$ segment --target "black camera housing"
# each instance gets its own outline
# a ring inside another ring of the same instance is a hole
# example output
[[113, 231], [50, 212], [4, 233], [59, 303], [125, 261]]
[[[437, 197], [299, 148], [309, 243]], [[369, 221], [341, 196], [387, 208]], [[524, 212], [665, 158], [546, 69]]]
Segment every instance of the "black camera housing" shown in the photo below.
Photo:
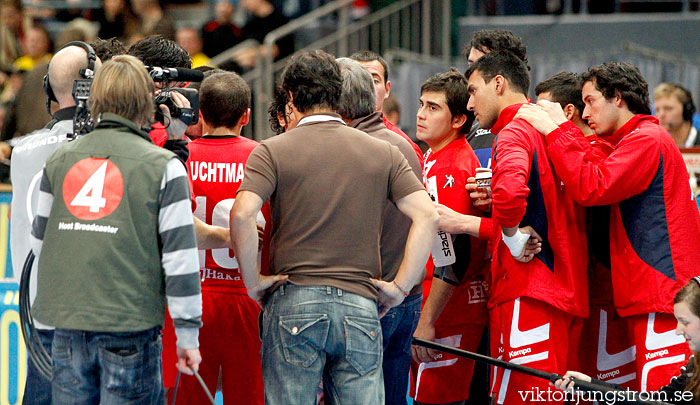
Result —
[[[154, 100], [156, 106], [155, 113], [155, 119], [162, 124], [166, 126], [164, 115], [158, 106], [163, 105], [168, 106], [172, 119], [179, 119], [187, 125], [192, 125], [198, 123], [199, 113], [199, 99], [198, 90], [187, 88], [167, 88], [162, 91]], [[181, 108], [176, 106], [172, 97], [172, 92], [178, 92], [187, 98], [190, 103], [190, 108]]]

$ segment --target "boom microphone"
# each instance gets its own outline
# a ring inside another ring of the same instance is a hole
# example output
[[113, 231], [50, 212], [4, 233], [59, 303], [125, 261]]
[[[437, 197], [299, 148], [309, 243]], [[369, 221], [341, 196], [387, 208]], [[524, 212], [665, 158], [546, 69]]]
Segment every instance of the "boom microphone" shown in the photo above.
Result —
[[150, 67], [145, 67], [154, 81], [163, 81], [167, 80], [172, 81], [174, 80], [184, 82], [201, 82], [204, 78], [203, 72], [196, 70], [184, 68], [172, 68]]
[[[473, 360], [481, 363], [514, 371], [553, 382], [564, 377], [555, 373], [550, 373], [510, 362], [493, 358], [488, 356], [455, 348], [442, 344], [413, 337], [411, 344]], [[578, 391], [587, 391], [607, 393], [609, 392], [613, 394], [614, 398], [622, 403], [632, 404], [655, 405], [670, 405], [665, 402], [652, 400], [648, 395], [644, 400], [641, 393], [632, 391], [625, 391], [606, 385], [601, 385], [597, 383], [583, 381], [572, 378], [570, 380], [575, 382], [574, 388]]]

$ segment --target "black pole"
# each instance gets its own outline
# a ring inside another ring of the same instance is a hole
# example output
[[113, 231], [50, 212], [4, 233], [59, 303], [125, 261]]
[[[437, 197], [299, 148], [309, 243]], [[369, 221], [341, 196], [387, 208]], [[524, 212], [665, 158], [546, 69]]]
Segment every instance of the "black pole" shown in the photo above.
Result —
[[[459, 349], [430, 341], [419, 339], [414, 337], [412, 341], [413, 345], [424, 347], [476, 361], [497, 367], [500, 367], [528, 375], [547, 380], [553, 383], [564, 377], [558, 374], [546, 372], [536, 369], [493, 358], [488, 356]], [[665, 402], [645, 400], [637, 398], [629, 398], [630, 395], [637, 396], [639, 393], [632, 391], [625, 391], [609, 386], [577, 380], [578, 379], [570, 379], [575, 383], [574, 388], [579, 391], [596, 392], [612, 392], [616, 394], [614, 398], [622, 403], [642, 404], [649, 405], [670, 405]]]

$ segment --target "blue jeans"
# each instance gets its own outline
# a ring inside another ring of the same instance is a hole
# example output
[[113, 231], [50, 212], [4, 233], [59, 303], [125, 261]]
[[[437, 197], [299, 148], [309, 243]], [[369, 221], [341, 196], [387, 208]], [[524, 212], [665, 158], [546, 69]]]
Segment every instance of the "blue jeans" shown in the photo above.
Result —
[[391, 309], [381, 320], [382, 332], [384, 343], [383, 365], [384, 383], [386, 397], [385, 404], [398, 405], [407, 405], [407, 398], [408, 382], [411, 360], [411, 341], [420, 316], [422, 294], [410, 295], [399, 305]]
[[[44, 378], [39, 372], [33, 361], [29, 357], [28, 362], [27, 376], [22, 403], [25, 405], [51, 405], [51, 381]], [[37, 335], [41, 341], [42, 345], [49, 355], [51, 355], [51, 350], [54, 330], [37, 329]]]
[[161, 365], [161, 349], [160, 328], [156, 327], [145, 331], [113, 333], [56, 329], [52, 346], [53, 370], [52, 394], [54, 404], [162, 404], [164, 400]]
[[288, 284], [280, 287], [270, 297], [263, 312], [262, 345], [261, 353], [266, 404], [315, 404], [318, 383], [323, 379], [324, 386], [331, 396], [325, 400], [332, 404], [380, 404], [384, 402], [384, 387], [382, 377], [382, 337], [376, 301], [332, 287], [319, 286], [307, 287]]

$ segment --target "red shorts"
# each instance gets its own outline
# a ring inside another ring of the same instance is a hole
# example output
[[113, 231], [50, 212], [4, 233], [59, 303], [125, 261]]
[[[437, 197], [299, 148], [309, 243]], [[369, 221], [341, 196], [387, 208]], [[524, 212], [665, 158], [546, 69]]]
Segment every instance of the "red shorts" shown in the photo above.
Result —
[[625, 388], [637, 389], [638, 385], [635, 358], [635, 344], [628, 330], [628, 323], [627, 318], [618, 317], [613, 304], [591, 306], [589, 318], [585, 320], [582, 335], [578, 349], [580, 367], [570, 366], [569, 370], [578, 370], [596, 379], [619, 385]]
[[680, 367], [685, 365], [691, 353], [688, 345], [683, 337], [675, 334], [677, 322], [673, 315], [665, 313], [651, 313], [626, 317], [627, 323], [636, 347], [636, 369], [638, 385], [635, 389], [642, 391], [656, 391], [663, 386], [669, 383], [672, 377], [678, 375]]
[[[260, 352], [261, 344], [258, 333], [258, 315], [260, 310], [257, 304], [246, 295], [216, 291], [203, 291], [203, 304], [202, 327], [199, 334], [200, 352], [202, 359], [199, 369], [199, 373], [213, 395], [216, 391], [220, 370], [221, 372], [224, 404], [264, 404], [264, 396]], [[203, 404], [208, 402], [206, 395], [195, 377], [182, 374], [177, 394], [177, 404]], [[164, 378], [167, 387], [173, 387], [177, 370], [175, 366], [177, 358], [170, 358], [170, 353], [175, 356], [174, 339], [173, 335], [171, 349], [164, 348], [163, 362]], [[173, 378], [166, 381], [166, 369]]]
[[[444, 353], [437, 353], [438, 359], [433, 362], [412, 363], [411, 368], [410, 396], [419, 402], [432, 404], [449, 403], [467, 400], [469, 396], [470, 386], [474, 368], [474, 361]], [[466, 324], [461, 326], [451, 327], [436, 327], [435, 333], [436, 337], [434, 342], [473, 352], [477, 351], [485, 325]]]
[[[567, 369], [567, 360], [571, 343], [577, 342], [575, 322], [577, 318], [540, 301], [527, 297], [520, 298], [496, 306], [490, 311], [491, 345], [491, 354], [496, 358], [547, 372], [563, 374]], [[496, 367], [493, 372], [491, 393], [497, 404], [523, 404], [542, 399], [541, 393], [557, 390], [549, 386], [549, 381]], [[553, 396], [544, 394], [544, 403], [562, 403], [555, 401], [546, 401]], [[555, 394], [553, 398], [561, 398]]]

